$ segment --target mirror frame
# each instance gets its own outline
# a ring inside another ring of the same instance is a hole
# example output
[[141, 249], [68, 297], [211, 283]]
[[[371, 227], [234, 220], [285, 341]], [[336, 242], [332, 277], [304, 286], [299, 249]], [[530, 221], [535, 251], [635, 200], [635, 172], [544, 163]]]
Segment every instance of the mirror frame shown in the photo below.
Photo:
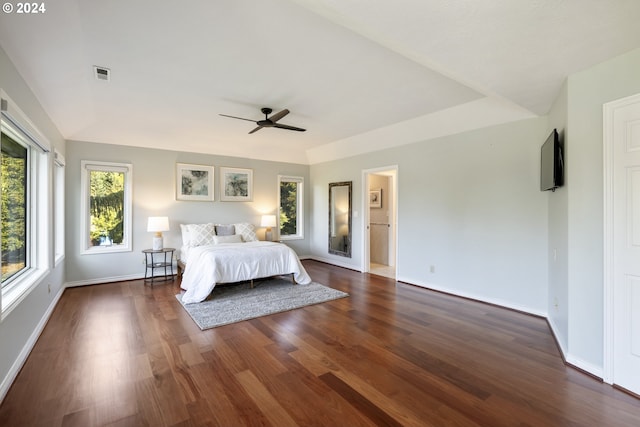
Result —
[[[352, 181], [339, 182], [329, 183], [329, 193], [328, 216], [328, 253], [336, 255], [351, 258], [352, 238]], [[339, 251], [332, 248], [331, 245], [332, 216], [333, 198], [332, 189], [335, 187], [348, 187], [348, 232], [347, 236], [348, 242], [346, 251]]]

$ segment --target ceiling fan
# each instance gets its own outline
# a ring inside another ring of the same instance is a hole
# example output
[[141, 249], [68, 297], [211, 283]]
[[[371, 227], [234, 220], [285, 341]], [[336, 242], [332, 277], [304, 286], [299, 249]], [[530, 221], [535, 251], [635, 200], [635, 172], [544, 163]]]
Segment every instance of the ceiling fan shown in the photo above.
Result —
[[254, 122], [258, 126], [249, 132], [249, 135], [265, 127], [272, 127], [289, 130], [303, 132], [307, 130], [302, 128], [276, 123], [290, 112], [287, 108], [275, 114], [270, 117], [267, 116], [272, 113], [272, 109], [267, 107], [261, 109], [261, 112], [265, 115], [265, 119], [256, 121], [254, 120], [228, 115], [222, 114], [218, 114], [221, 116]]

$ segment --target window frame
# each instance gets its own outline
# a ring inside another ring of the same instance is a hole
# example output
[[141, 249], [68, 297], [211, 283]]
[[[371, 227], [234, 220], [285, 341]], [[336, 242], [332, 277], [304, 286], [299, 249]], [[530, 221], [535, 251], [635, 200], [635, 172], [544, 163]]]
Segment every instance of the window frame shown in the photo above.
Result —
[[57, 266], [65, 257], [65, 246], [66, 242], [65, 237], [65, 167], [66, 163], [63, 155], [58, 150], [54, 150], [54, 190], [53, 194], [54, 216], [54, 265]]
[[[304, 239], [304, 177], [287, 175], [278, 175], [278, 181], [277, 194], [278, 198], [277, 202], [278, 212], [277, 219], [279, 240], [300, 240]], [[297, 183], [296, 223], [296, 233], [294, 234], [283, 235], [281, 232], [282, 228], [282, 224], [280, 222], [281, 206], [281, 185], [286, 182], [292, 182]]]
[[41, 282], [51, 270], [51, 264], [52, 240], [51, 241], [49, 215], [51, 204], [50, 192], [51, 178], [51, 144], [38, 130], [23, 112], [13, 102], [4, 91], [0, 88], [0, 132], [5, 133], [17, 142], [27, 148], [27, 188], [26, 192], [27, 226], [25, 268], [21, 272], [10, 279], [1, 287], [0, 296], [0, 320], [4, 320]]
[[[86, 255], [110, 253], [129, 252], [133, 251], [132, 236], [132, 185], [133, 165], [129, 163], [110, 162], [81, 160], [81, 220], [80, 241], [81, 255]], [[124, 173], [124, 201], [123, 215], [124, 219], [123, 232], [123, 245], [99, 246], [92, 246], [89, 244], [91, 223], [90, 218], [90, 175], [89, 171], [118, 172]]]
[[31, 148], [22, 132], [10, 126], [5, 122], [0, 125], [1, 128], [0, 133], [8, 136], [9, 139], [20, 146], [25, 150], [25, 178], [26, 183], [25, 196], [25, 212], [24, 216], [25, 230], [25, 254], [24, 267], [13, 275], [5, 283], [0, 283], [0, 287], [9, 289], [14, 283], [20, 280], [21, 275], [26, 274], [32, 267], [32, 260], [33, 258], [31, 249], [33, 241], [32, 238], [33, 234], [32, 227], [33, 220], [32, 215], [33, 195], [34, 191], [32, 183], [34, 178], [32, 165], [34, 158]]

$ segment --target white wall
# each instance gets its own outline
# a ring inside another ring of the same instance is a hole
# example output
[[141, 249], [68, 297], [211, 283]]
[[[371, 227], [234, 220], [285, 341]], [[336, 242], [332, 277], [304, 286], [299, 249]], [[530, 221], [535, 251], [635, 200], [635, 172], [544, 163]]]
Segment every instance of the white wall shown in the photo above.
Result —
[[[153, 234], [146, 231], [148, 216], [169, 216], [171, 230], [164, 233], [164, 246], [179, 249], [181, 245], [180, 223], [192, 223], [213, 222], [218, 223], [251, 222], [256, 226], [259, 238], [263, 239], [265, 229], [259, 227], [261, 215], [265, 213], [275, 214], [277, 207], [277, 174], [305, 177], [305, 194], [309, 193], [309, 166], [202, 154], [103, 144], [69, 141], [67, 160], [67, 282], [76, 285], [126, 279], [144, 275], [142, 250], [151, 247]], [[133, 167], [133, 252], [81, 255], [79, 227], [80, 219], [80, 160], [93, 160], [131, 163]], [[175, 176], [176, 162], [215, 166], [215, 202], [175, 201]], [[249, 168], [253, 170], [253, 202], [221, 202], [219, 195], [220, 166]], [[285, 242], [302, 257], [309, 253], [309, 238]], [[305, 199], [305, 224], [308, 224], [309, 202]], [[304, 236], [310, 235], [307, 229]]]
[[567, 140], [568, 222], [568, 281], [569, 309], [568, 330], [569, 361], [600, 376], [603, 364], [603, 147], [603, 104], [624, 97], [640, 93], [640, 48], [602, 63], [585, 71], [568, 76], [568, 136]]
[[[539, 149], [545, 138], [548, 125], [546, 117], [507, 124], [311, 166], [312, 194], [312, 226], [311, 253], [315, 257], [357, 269], [362, 265], [362, 170], [398, 164], [398, 261], [397, 272], [399, 280], [438, 289], [543, 315], [547, 313], [547, 211], [548, 195], [539, 191]], [[328, 182], [354, 181], [353, 258], [335, 257], [327, 253]], [[436, 273], [429, 273], [433, 264]]]
[[[356, 270], [360, 270], [362, 258], [362, 247], [360, 243], [362, 239], [362, 206], [361, 157], [359, 157], [312, 165], [310, 169], [311, 190], [310, 223], [310, 254], [316, 259]], [[328, 253], [328, 223], [329, 219], [328, 196], [328, 184], [334, 182], [343, 182], [351, 180], [352, 184], [352, 257], [348, 258]]]
[[[565, 357], [568, 352], [568, 314], [569, 310], [568, 275], [568, 189], [571, 184], [565, 173], [565, 185], [554, 192], [547, 191], [548, 205], [548, 249], [547, 256], [549, 268], [548, 312], [548, 320]], [[567, 127], [567, 107], [568, 98], [567, 85], [565, 81], [550, 111], [548, 133], [556, 128], [564, 145], [564, 154], [567, 162], [572, 163], [570, 148], [567, 142], [570, 131]]]
[[[41, 330], [63, 289], [65, 270], [63, 262], [56, 266], [51, 272], [5, 319], [0, 322], [0, 401], [4, 397], [13, 379], [19, 370]], [[49, 140], [54, 147], [64, 154], [65, 150], [65, 143], [61, 136], [32, 92], [23, 80], [2, 48], [0, 48], [0, 86], [7, 94]], [[49, 227], [54, 228], [52, 222]]]

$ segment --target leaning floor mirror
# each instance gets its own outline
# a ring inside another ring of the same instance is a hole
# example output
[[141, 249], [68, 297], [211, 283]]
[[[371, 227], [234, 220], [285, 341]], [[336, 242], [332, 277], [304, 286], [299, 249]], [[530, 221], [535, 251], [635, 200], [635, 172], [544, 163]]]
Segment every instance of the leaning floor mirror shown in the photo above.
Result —
[[329, 183], [329, 240], [328, 245], [329, 249], [329, 253], [351, 258], [351, 249], [352, 209], [352, 181], [348, 182]]

